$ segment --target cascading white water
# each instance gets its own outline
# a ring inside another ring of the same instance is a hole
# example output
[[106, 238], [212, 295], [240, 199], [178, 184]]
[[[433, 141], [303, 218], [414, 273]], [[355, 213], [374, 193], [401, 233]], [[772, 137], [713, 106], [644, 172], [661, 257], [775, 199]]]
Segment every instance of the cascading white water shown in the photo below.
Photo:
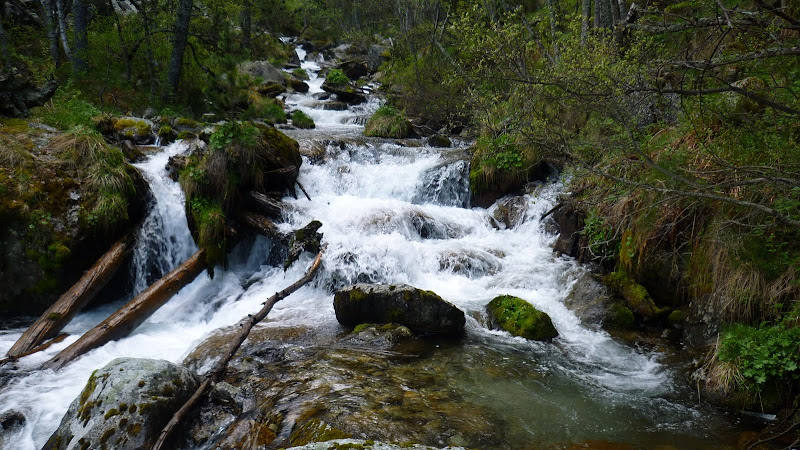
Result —
[[[323, 266], [314, 285], [307, 285], [275, 306], [265, 327], [305, 326], [327, 331], [339, 330], [332, 304], [332, 289], [354, 282], [406, 283], [434, 291], [467, 313], [467, 342], [498, 347], [510, 346], [552, 376], [544, 387], [509, 385], [493, 395], [496, 402], [508, 396], [509, 421], [520, 421], [522, 430], [542, 422], [531, 434], [542, 435], [580, 427], [604, 437], [631, 428], [630, 422], [658, 417], [665, 431], [679, 430], [681, 434], [698, 427], [698, 411], [663, 399], [673, 391], [672, 375], [658, 362], [659, 354], [639, 351], [617, 342], [604, 332], [587, 328], [562, 303], [582, 271], [573, 260], [554, 256], [551, 247], [554, 237], [544, 231], [539, 217], [550, 208], [563, 186], [551, 183], [524, 197], [524, 220], [505, 230], [494, 227], [490, 219], [493, 209], [464, 209], [468, 198], [464, 179], [469, 167], [450, 150], [407, 147], [376, 141], [330, 145], [324, 163], [303, 162], [300, 178], [313, 200], [286, 198], [292, 207], [280, 229], [289, 232], [315, 219], [323, 222], [324, 241], [328, 243]], [[271, 246], [265, 238], [233, 250], [228, 270], [217, 269], [215, 279], [199, 276], [128, 337], [99, 347], [57, 373], [35, 369], [116, 308], [118, 304], [79, 314], [66, 329], [71, 337], [43, 352], [21, 360], [12, 380], [0, 390], [0, 414], [11, 409], [25, 414], [25, 426], [12, 436], [2, 436], [4, 448], [39, 449], [58, 425], [70, 402], [78, 395], [91, 372], [119, 356], [158, 358], [179, 362], [208, 334], [258, 310], [266, 298], [301, 277], [311, 258], [307, 254], [287, 271], [265, 264]], [[164, 166], [168, 158], [184, 149], [178, 142], [138, 166], [149, 182], [157, 201], [139, 237], [136, 252], [137, 290], [181, 261], [195, 250], [183, 214], [183, 198], [177, 184], [166, 178]], [[486, 328], [474, 317], [480, 317], [487, 302], [500, 293], [520, 296], [550, 315], [561, 336], [552, 343], [531, 342]], [[317, 122], [317, 133], [325, 137], [342, 130], [348, 136], [363, 129], [351, 121], [364, 110], [324, 111], [312, 97], [323, 81], [317, 77], [318, 64], [303, 62], [311, 77], [309, 95], [291, 95], [286, 102], [309, 113]], [[0, 335], [0, 353], [4, 353], [24, 330], [18, 329]], [[469, 387], [480, 398], [489, 383]]]
[[187, 221], [183, 205], [184, 197], [179, 185], [169, 178], [164, 169], [170, 158], [186, 151], [188, 147], [185, 143], [179, 141], [172, 144], [159, 153], [136, 165], [147, 181], [156, 201], [153, 207], [141, 226], [134, 251], [133, 267], [136, 272], [133, 276], [134, 282], [133, 295], [139, 293], [190, 256], [197, 248], [188, 230]]

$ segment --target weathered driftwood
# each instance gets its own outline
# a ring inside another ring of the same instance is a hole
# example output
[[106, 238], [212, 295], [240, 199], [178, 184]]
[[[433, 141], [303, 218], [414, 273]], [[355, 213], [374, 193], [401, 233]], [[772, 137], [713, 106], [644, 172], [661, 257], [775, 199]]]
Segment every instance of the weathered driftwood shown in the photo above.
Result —
[[252, 228], [256, 231], [268, 237], [276, 239], [284, 239], [284, 237], [278, 230], [274, 223], [264, 216], [247, 211], [240, 211], [237, 216], [240, 221], [246, 225]]
[[85, 353], [110, 341], [124, 337], [130, 333], [172, 297], [177, 292], [196, 278], [206, 268], [205, 250], [201, 249], [173, 270], [131, 300], [101, 323], [87, 332], [79, 339], [44, 364], [42, 368], [58, 369]]
[[15, 343], [7, 353], [8, 357], [17, 358], [22, 356], [46, 340], [58, 335], [65, 325], [93, 299], [114, 275], [121, 264], [128, 245], [128, 238], [126, 237], [116, 243], [84, 274], [82, 278], [65, 293], [32, 324]]
[[256, 208], [258, 212], [268, 217], [275, 218], [280, 218], [285, 205], [284, 203], [273, 199], [263, 193], [255, 191], [249, 191], [248, 196], [252, 203]]
[[239, 323], [239, 331], [230, 342], [223, 356], [206, 375], [204, 381], [187, 402], [175, 413], [170, 421], [162, 431], [152, 450], [160, 450], [172, 432], [209, 389], [222, 378], [225, 368], [247, 337], [254, 326], [266, 317], [276, 303], [285, 298], [307, 283], [312, 280], [321, 264], [322, 254], [326, 248], [322, 247], [308, 270], [303, 277], [282, 291], [276, 293], [267, 300], [262, 308], [257, 314], [243, 318]]

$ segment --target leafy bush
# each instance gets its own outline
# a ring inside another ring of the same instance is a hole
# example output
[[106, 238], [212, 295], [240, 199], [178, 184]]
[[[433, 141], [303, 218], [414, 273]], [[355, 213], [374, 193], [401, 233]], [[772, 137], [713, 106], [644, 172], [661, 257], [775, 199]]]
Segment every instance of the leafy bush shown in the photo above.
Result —
[[341, 69], [331, 69], [328, 73], [326, 77], [326, 81], [333, 85], [337, 85], [346, 84], [350, 82], [350, 80]]
[[315, 124], [312, 118], [300, 110], [297, 110], [292, 113], [292, 123], [295, 127], [303, 129], [311, 129], [315, 128]]
[[769, 382], [783, 382], [800, 379], [800, 328], [780, 325], [753, 327], [740, 324], [733, 324], [723, 335], [719, 351], [719, 359], [724, 362], [730, 362], [735, 364], [746, 381], [751, 383], [750, 387], [761, 389]]

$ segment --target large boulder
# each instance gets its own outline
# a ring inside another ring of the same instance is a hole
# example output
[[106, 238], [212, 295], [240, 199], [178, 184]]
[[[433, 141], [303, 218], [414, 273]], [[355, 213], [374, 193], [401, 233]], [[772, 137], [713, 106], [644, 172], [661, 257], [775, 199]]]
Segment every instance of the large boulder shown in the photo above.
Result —
[[73, 401], [58, 428], [43, 447], [48, 450], [55, 449], [92, 448], [136, 449], [152, 447], [163, 428], [174, 414], [194, 392], [199, 384], [197, 377], [189, 370], [166, 361], [128, 358], [118, 358], [93, 373], [82, 393]]
[[558, 336], [558, 332], [547, 314], [538, 310], [526, 301], [520, 298], [508, 295], [503, 295], [495, 298], [487, 305], [487, 310], [492, 326], [509, 332], [513, 335], [533, 340], [549, 340]]
[[327, 80], [322, 84], [321, 88], [328, 93], [336, 95], [337, 100], [352, 105], [358, 104], [366, 102], [366, 96], [358, 90], [350, 83], [333, 83]]
[[33, 84], [32, 77], [21, 74], [15, 67], [8, 70], [0, 70], [0, 115], [15, 117], [27, 117], [30, 113], [30, 108], [44, 105], [55, 93], [58, 86], [57, 82], [52, 78], [39, 87]]
[[237, 68], [239, 73], [249, 75], [255, 78], [260, 78], [265, 84], [274, 83], [286, 86], [286, 79], [284, 75], [284, 72], [277, 68], [267, 61], [250, 61], [239, 64]]
[[340, 63], [335, 68], [342, 70], [347, 77], [352, 80], [357, 80], [362, 77], [369, 75], [371, 71], [366, 61], [355, 58]]
[[334, 306], [337, 319], [343, 326], [354, 327], [363, 323], [395, 323], [404, 325], [417, 334], [459, 335], [463, 333], [465, 317], [463, 312], [431, 291], [426, 291], [407, 285], [356, 284], [337, 291], [334, 298]]

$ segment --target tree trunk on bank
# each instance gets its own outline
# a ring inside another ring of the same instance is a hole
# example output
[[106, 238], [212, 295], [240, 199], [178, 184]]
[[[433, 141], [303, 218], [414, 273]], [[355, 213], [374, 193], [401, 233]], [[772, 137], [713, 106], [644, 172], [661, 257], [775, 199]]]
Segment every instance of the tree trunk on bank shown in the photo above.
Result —
[[173, 32], [173, 45], [168, 72], [168, 90], [167, 97], [172, 98], [176, 94], [179, 84], [185, 50], [188, 42], [188, 34], [193, 2], [193, 0], [179, 0], [177, 16]]
[[243, 3], [242, 18], [242, 22], [241, 26], [242, 30], [242, 50], [246, 51], [250, 49], [251, 34], [252, 14], [252, 2], [249, 0], [245, 0]]
[[45, 28], [46, 27], [49, 44], [49, 51], [52, 59], [55, 65], [59, 66], [60, 62], [56, 22], [53, 15], [53, 0], [40, 0], [43, 12]]
[[300, 279], [282, 291], [275, 294], [268, 299], [260, 311], [253, 316], [248, 315], [239, 322], [239, 331], [229, 344], [224, 355], [212, 368], [206, 375], [205, 379], [192, 396], [173, 416], [169, 423], [163, 429], [152, 450], [160, 450], [172, 432], [181, 422], [188, 413], [210, 388], [214, 384], [221, 379], [228, 364], [245, 340], [254, 326], [265, 318], [277, 302], [285, 298], [313, 279], [321, 264], [322, 255], [324, 251], [324, 246], [320, 251], [304, 276]]
[[67, 60], [74, 63], [69, 45], [69, 41], [67, 35], [67, 29], [65, 15], [65, 9], [63, 0], [55, 0], [59, 33], [60, 38], [65, 55]]
[[3, 24], [4, 17], [0, 13], [0, 54], [2, 57], [2, 63], [3, 67], [9, 67], [11, 63], [10, 62], [10, 58], [5, 30]]
[[97, 326], [87, 332], [79, 339], [44, 364], [41, 368], [59, 369], [79, 356], [112, 340], [119, 339], [129, 334], [171, 298], [177, 292], [195, 279], [206, 268], [205, 257], [205, 250], [201, 249], [179, 266], [157, 281], [118, 310]]
[[588, 31], [590, 26], [591, 14], [591, 10], [592, 0], [582, 0], [582, 14], [581, 37], [581, 46], [585, 47], [587, 43]]
[[88, 39], [87, 31], [88, 21], [88, 8], [86, 0], [73, 0], [74, 29], [74, 70], [76, 74], [85, 73], [88, 67], [87, 61]]
[[43, 313], [41, 317], [28, 328], [6, 354], [10, 357], [20, 357], [46, 340], [56, 336], [66, 324], [94, 298], [113, 276], [122, 263], [125, 252], [128, 246], [127, 239], [123, 238], [119, 241], [91, 267], [77, 283], [65, 293], [49, 308]]

